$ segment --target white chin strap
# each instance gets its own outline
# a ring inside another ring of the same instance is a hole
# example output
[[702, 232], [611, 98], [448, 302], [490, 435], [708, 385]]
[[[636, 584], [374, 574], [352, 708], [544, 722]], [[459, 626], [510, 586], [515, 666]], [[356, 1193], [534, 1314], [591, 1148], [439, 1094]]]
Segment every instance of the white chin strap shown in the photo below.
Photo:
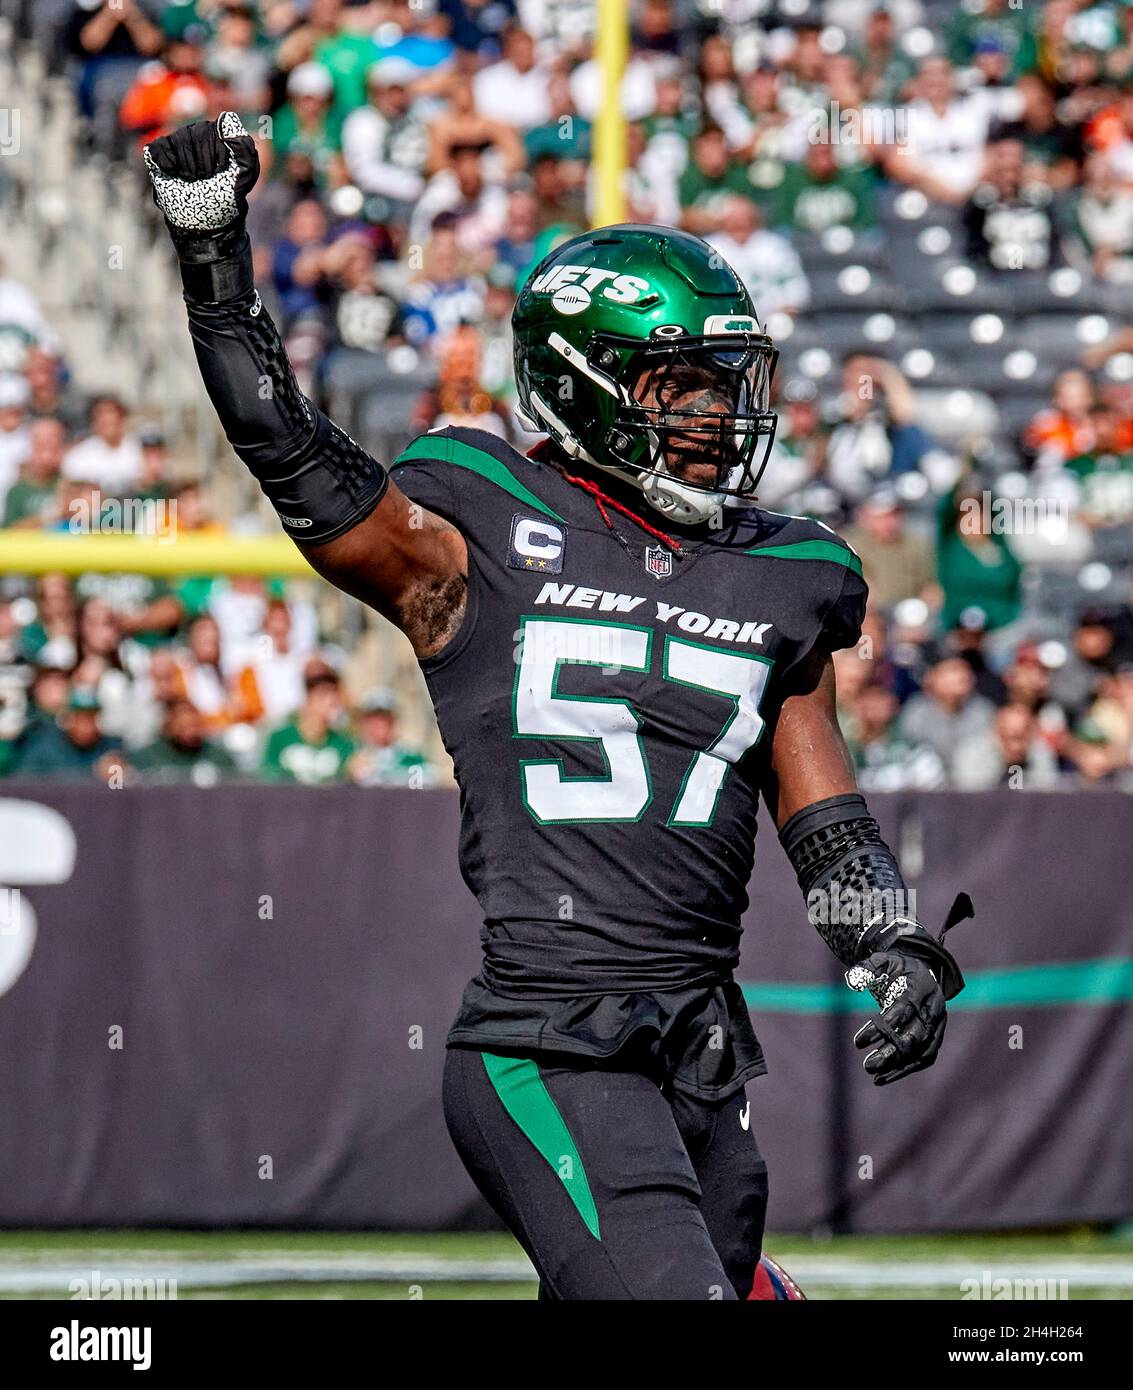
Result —
[[688, 486], [665, 474], [648, 473], [641, 476], [640, 485], [647, 501], [658, 511], [670, 520], [687, 525], [701, 524], [711, 519], [724, 506], [724, 493], [710, 492]]
[[[635, 479], [646, 500], [667, 519], [679, 524], [696, 525], [709, 521], [724, 506], [725, 494], [688, 487], [672, 476], [661, 473], [641, 473]], [[632, 476], [627, 467], [605, 463], [591, 455], [537, 392], [530, 395], [532, 413], [519, 409], [516, 413], [525, 428], [537, 431], [549, 430], [569, 457], [578, 458], [623, 480]]]

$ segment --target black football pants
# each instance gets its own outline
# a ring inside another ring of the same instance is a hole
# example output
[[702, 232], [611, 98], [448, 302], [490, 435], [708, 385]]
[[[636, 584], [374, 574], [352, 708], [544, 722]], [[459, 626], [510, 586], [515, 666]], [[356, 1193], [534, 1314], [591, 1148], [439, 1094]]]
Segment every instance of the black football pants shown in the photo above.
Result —
[[737, 1300], [750, 1294], [760, 1253], [767, 1196], [766, 1167], [752, 1134], [749, 1104], [742, 1090], [718, 1103], [663, 1092], [650, 1077], [635, 1071], [606, 1070], [557, 1057], [538, 1060], [450, 1047], [443, 1080], [446, 1123], [461, 1158], [481, 1193], [523, 1246], [539, 1273], [541, 1299]]

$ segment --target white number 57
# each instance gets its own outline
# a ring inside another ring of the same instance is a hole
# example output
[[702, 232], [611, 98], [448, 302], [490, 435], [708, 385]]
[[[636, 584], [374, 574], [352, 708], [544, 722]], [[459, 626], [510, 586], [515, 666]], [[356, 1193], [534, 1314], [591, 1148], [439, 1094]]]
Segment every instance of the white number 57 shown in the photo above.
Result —
[[[557, 618], [522, 619], [521, 646], [514, 689], [513, 722], [516, 737], [597, 742], [605, 760], [605, 774], [597, 777], [566, 776], [561, 758], [529, 759], [521, 763], [524, 803], [539, 824], [639, 821], [651, 803], [653, 792], [639, 715], [628, 700], [612, 697], [565, 695], [558, 690], [559, 673], [566, 664], [594, 665], [608, 670], [649, 671], [652, 653], [652, 629], [629, 625]], [[705, 826], [711, 823], [729, 768], [757, 744], [765, 726], [758, 709], [773, 665], [769, 658], [730, 652], [665, 635], [662, 672], [664, 679], [729, 698], [732, 707], [717, 737], [691, 760], [667, 823], [674, 826]]]

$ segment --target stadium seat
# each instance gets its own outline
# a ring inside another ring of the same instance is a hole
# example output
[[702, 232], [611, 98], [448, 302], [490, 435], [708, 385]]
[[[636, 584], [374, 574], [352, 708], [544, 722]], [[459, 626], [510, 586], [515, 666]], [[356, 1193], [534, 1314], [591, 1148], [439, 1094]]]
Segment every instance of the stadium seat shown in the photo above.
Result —
[[889, 250], [880, 234], [855, 232], [847, 227], [834, 227], [823, 233], [793, 232], [791, 238], [793, 245], [810, 274], [824, 269], [836, 269], [846, 264], [860, 264], [872, 267], [883, 266], [888, 263]]
[[810, 277], [811, 293], [809, 312], [813, 314], [859, 310], [891, 310], [902, 307], [903, 291], [896, 282], [861, 264], [850, 263], [838, 269], [819, 271]]
[[919, 392], [922, 387], [941, 388], [956, 388], [969, 384], [970, 374], [958, 358], [928, 346], [924, 341], [893, 357], [908, 380]]
[[998, 399], [999, 417], [1003, 430], [1017, 438], [1037, 413], [1049, 404], [1049, 394], [1022, 390], [1017, 392], [1002, 395]]
[[1005, 351], [1019, 344], [1015, 321], [1008, 315], [976, 310], [958, 314], [934, 313], [917, 320], [922, 338], [927, 346], [947, 351], [967, 360], [981, 362], [988, 357], [1001, 357]]
[[942, 444], [954, 444], [973, 436], [994, 434], [997, 429], [999, 418], [995, 404], [989, 396], [979, 391], [930, 388], [918, 390], [918, 402], [920, 409], [920, 424]]
[[1093, 532], [1093, 559], [1111, 566], [1124, 568], [1133, 567], [1133, 526], [1123, 525], [1102, 527]]
[[400, 429], [406, 427], [415, 402], [432, 383], [436, 373], [431, 367], [419, 362], [417, 371], [410, 374], [394, 371], [385, 355], [349, 350], [333, 353], [326, 368], [324, 379], [332, 414], [351, 422], [350, 429], [365, 443], [368, 430], [376, 430], [379, 438], [383, 436], [382, 419], [388, 419]]
[[1098, 312], [1084, 312], [1076, 304], [1071, 312], [1034, 314], [1020, 321], [1020, 336], [1026, 340], [1036, 353], [1047, 355], [1067, 366], [1075, 362], [1084, 349], [1096, 345], [1115, 332], [1120, 325], [1117, 319]]
[[907, 301], [911, 310], [919, 314], [938, 313], [946, 314], [995, 312], [1005, 314], [1014, 310], [1013, 285], [1004, 277], [993, 277], [966, 264], [948, 259], [928, 260], [918, 256], [909, 268], [909, 273], [917, 278], [908, 285]]
[[[868, 312], [832, 312], [823, 315], [820, 323], [807, 321], [805, 332], [812, 341], [809, 345], [822, 345], [839, 356], [851, 351], [864, 350], [891, 358], [921, 344], [921, 338], [911, 321], [882, 310]], [[792, 347], [797, 348], [798, 339], [792, 339]]]

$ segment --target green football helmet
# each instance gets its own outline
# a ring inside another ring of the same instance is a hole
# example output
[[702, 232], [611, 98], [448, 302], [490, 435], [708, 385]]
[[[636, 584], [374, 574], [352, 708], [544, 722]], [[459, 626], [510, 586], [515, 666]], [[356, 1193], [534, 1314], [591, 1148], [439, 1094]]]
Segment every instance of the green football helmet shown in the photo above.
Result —
[[686, 525], [707, 521], [731, 497], [752, 500], [774, 438], [777, 417], [770, 407], [770, 386], [778, 353], [760, 327], [749, 293], [718, 253], [697, 237], [673, 229], [641, 225], [617, 225], [589, 232], [558, 246], [534, 268], [518, 296], [512, 319], [520, 420], [529, 429], [549, 434], [567, 455], [632, 481], [667, 519]]

